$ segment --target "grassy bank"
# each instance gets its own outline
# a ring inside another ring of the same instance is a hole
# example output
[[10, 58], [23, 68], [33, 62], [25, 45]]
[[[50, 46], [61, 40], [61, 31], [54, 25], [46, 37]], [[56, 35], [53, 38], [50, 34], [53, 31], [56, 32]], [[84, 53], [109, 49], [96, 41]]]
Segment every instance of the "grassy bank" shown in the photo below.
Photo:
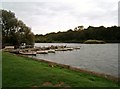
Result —
[[31, 58], [20, 57], [13, 54], [3, 52], [3, 82], [2, 86], [5, 87], [117, 87], [118, 85], [118, 84], [112, 81], [99, 77], [93, 75], [85, 74], [87, 73], [82, 73], [66, 69], [59, 67], [50, 67], [47, 63], [39, 62], [29, 59]]

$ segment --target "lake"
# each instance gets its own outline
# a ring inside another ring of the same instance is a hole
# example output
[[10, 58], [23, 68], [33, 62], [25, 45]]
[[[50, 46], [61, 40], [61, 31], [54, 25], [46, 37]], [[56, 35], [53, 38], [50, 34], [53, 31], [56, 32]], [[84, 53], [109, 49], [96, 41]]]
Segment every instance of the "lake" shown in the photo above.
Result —
[[71, 66], [84, 69], [93, 71], [101, 73], [103, 73], [115, 76], [119, 77], [118, 76], [118, 44], [86, 44], [70, 43], [35, 43], [35, 46], [39, 47], [42, 46], [48, 46], [55, 45], [53, 46], [60, 45], [58, 46], [63, 45], [65, 45], [69, 47], [78, 47], [82, 46], [81, 47], [79, 50], [67, 51], [56, 51], [55, 55], [54, 53], [44, 54], [37, 54], [37, 56], [34, 56], [35, 58], [47, 60], [58, 63], [62, 64], [66, 64]]

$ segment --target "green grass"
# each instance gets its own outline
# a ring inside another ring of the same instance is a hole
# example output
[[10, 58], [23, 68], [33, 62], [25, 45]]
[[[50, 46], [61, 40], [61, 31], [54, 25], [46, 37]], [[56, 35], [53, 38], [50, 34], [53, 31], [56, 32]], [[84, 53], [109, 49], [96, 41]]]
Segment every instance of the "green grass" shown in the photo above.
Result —
[[112, 81], [108, 80], [104, 78], [98, 77], [93, 75], [85, 74], [87, 73], [82, 73], [75, 71], [71, 71], [73, 70], [66, 69], [59, 67], [49, 67], [49, 65], [47, 63], [39, 62], [32, 60], [29, 58], [22, 57], [12, 54], [4, 52], [3, 53], [3, 60], [2, 58], [3, 64], [3, 71], [2, 86], [5, 87], [35, 87], [33, 86], [40, 87], [56, 87], [54, 86], [60, 87], [58, 86], [65, 87], [99, 87], [117, 87], [118, 85], [118, 84]]
[[0, 49], [0, 89], [2, 86], [2, 53]]

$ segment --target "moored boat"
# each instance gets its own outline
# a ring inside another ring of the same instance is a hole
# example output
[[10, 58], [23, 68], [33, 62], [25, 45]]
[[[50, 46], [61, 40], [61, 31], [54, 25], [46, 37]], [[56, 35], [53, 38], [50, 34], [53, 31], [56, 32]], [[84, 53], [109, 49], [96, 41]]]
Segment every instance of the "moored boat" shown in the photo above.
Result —
[[55, 50], [48, 50], [48, 53], [55, 53]]
[[55, 51], [67, 51], [67, 49], [63, 48], [59, 48], [61, 49], [55, 49]]
[[37, 54], [48, 54], [48, 51], [37, 51]]
[[74, 49], [72, 48], [65, 48], [66, 50], [71, 51]]
[[32, 55], [36, 56], [36, 52], [19, 52], [20, 54], [25, 55]]
[[73, 49], [80, 49], [80, 47], [76, 47]]

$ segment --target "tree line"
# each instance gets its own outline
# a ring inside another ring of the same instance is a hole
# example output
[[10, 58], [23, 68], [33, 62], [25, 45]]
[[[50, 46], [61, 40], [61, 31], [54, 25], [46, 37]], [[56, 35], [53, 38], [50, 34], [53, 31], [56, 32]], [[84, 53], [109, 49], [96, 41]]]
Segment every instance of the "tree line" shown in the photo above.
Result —
[[[31, 28], [27, 26], [23, 22], [22, 20], [18, 20], [13, 12], [5, 10], [0, 10], [0, 13], [2, 13], [0, 17], [0, 25], [2, 28], [2, 46], [5, 47], [7, 45], [13, 45], [17, 47], [18, 47], [23, 44], [21, 43], [26, 43], [26, 45], [34, 45], [35, 42], [47, 43], [48, 42], [59, 42], [82, 43], [87, 40], [102, 40], [106, 42], [117, 43], [119, 43], [120, 41], [120, 27], [118, 26], [107, 27], [101, 26], [97, 27], [89, 26], [89, 27], [85, 29], [84, 26], [78, 26], [73, 29], [70, 29], [66, 31], [62, 32], [58, 31], [60, 32], [54, 33], [56, 32], [49, 33], [45, 34], [47, 35], [37, 34], [34, 36], [35, 35], [31, 32]], [[0, 37], [1, 39], [1, 35]]]
[[21, 43], [26, 43], [26, 45], [33, 45], [34, 43], [34, 38], [35, 38], [33, 33], [31, 32], [31, 28], [27, 26], [26, 27], [26, 23], [25, 25], [22, 20], [18, 20], [13, 12], [5, 10], [0, 10], [0, 13], [2, 13], [2, 15], [0, 19], [0, 23], [2, 27], [2, 46], [5, 47], [7, 45], [14, 45], [15, 47], [19, 47], [19, 46], [23, 44]]
[[64, 32], [60, 32], [60, 31], [56, 33], [54, 32], [46, 34], [47, 35], [37, 34], [35, 36], [35, 42], [47, 42], [45, 43], [50, 42], [65, 42], [70, 43], [68, 42], [73, 43], [82, 43], [87, 40], [102, 40], [108, 43], [119, 43], [120, 41], [120, 27], [116, 26], [107, 27], [101, 26], [97, 27], [89, 26], [88, 28], [84, 29], [84, 26], [80, 26], [76, 27], [74, 29], [70, 29]]

